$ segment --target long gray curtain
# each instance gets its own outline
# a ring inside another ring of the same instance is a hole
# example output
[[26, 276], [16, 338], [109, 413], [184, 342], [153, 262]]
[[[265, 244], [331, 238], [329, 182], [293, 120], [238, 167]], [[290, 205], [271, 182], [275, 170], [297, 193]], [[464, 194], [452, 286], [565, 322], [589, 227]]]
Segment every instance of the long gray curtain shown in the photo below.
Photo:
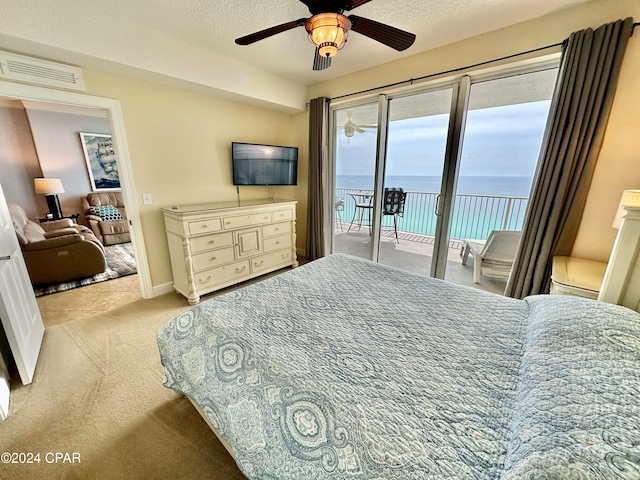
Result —
[[327, 146], [328, 110], [329, 100], [323, 97], [311, 100], [309, 110], [309, 152], [308, 185], [307, 237], [306, 246], [306, 256], [310, 261], [324, 256], [326, 245], [325, 239], [327, 216], [324, 198], [327, 188], [327, 164], [329, 160], [327, 156]]
[[522, 236], [511, 275], [507, 283], [505, 295], [521, 299], [528, 295], [549, 292], [552, 256], [557, 255], [570, 255], [577, 233], [595, 167], [602, 143], [626, 47], [633, 28], [633, 20], [628, 18], [601, 26], [595, 30], [589, 29], [573, 33], [569, 38], [563, 54], [558, 82], [542, 149], [537, 174], [523, 226]]

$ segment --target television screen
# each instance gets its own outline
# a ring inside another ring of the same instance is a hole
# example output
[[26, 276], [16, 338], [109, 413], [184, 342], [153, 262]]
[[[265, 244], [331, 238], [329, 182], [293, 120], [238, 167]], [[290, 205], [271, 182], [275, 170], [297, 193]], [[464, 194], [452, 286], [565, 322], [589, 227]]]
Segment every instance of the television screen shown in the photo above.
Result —
[[233, 185], [297, 185], [298, 147], [264, 145], [232, 142]]

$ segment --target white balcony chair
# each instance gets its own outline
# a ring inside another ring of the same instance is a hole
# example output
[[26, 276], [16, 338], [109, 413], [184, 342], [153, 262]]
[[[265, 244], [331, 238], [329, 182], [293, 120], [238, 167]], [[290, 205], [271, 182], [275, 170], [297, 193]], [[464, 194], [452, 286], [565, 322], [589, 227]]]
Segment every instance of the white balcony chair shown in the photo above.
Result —
[[474, 259], [474, 283], [480, 283], [480, 277], [481, 273], [488, 277], [507, 279], [513, 264], [521, 232], [517, 231], [492, 230], [486, 240], [464, 239], [462, 248], [460, 254], [462, 257], [462, 264], [466, 265], [469, 254], [472, 254]]

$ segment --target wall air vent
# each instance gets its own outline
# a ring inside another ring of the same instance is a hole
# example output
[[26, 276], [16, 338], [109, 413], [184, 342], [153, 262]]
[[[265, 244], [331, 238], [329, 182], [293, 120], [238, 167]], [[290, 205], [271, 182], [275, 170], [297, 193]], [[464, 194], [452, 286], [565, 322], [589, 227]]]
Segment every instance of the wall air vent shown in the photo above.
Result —
[[21, 55], [0, 51], [0, 78], [40, 85], [49, 86], [81, 91], [85, 90], [81, 69], [76, 67], [38, 59]]

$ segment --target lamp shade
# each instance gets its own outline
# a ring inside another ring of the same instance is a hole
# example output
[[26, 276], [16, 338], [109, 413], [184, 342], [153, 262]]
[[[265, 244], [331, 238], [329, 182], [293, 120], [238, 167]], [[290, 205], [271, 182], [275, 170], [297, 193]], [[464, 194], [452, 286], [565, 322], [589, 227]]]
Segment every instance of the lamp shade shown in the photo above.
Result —
[[35, 188], [35, 192], [40, 194], [49, 195], [55, 194], [64, 193], [65, 191], [61, 181], [59, 178], [35, 178], [34, 181]]
[[630, 207], [640, 207], [640, 189], [633, 190], [625, 190], [622, 195], [619, 205], [619, 207], [614, 220], [613, 225], [614, 228], [620, 228], [621, 222], [623, 217], [625, 213], [623, 206]]
[[321, 13], [315, 15], [308, 20], [305, 26], [311, 42], [318, 47], [320, 55], [324, 57], [330, 57], [335, 55], [344, 45], [347, 40], [347, 36], [348, 32], [351, 27], [351, 23], [348, 18], [338, 13]]

